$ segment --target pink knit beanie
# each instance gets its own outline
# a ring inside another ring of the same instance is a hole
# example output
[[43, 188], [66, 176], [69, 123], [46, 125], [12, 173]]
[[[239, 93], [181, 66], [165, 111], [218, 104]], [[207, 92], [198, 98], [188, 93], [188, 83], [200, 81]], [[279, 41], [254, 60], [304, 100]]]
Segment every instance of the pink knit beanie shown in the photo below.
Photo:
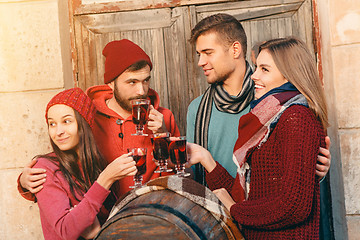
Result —
[[89, 125], [91, 127], [92, 127], [96, 109], [90, 98], [84, 93], [82, 89], [78, 88], [72, 88], [63, 91], [57, 94], [51, 99], [47, 105], [46, 110], [45, 117], [47, 121], [47, 116], [49, 108], [54, 105], [59, 104], [63, 104], [68, 106], [72, 108], [78, 112], [86, 121]]
[[146, 61], [149, 65], [151, 71], [152, 67], [152, 63], [149, 57], [139, 46], [132, 42], [126, 39], [114, 41], [108, 43], [104, 48], [102, 53], [105, 57], [105, 64], [104, 83], [106, 84], [111, 82], [121, 74], [129, 67], [133, 64], [138, 62], [142, 60]]

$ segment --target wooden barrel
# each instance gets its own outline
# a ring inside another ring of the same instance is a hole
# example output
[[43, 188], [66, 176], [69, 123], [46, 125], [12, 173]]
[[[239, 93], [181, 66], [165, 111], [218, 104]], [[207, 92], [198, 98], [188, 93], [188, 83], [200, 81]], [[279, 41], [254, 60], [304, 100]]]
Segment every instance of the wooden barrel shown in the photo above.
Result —
[[[207, 199], [209, 194], [213, 194], [210, 190], [190, 179], [181, 179], [174, 176], [153, 180], [147, 184], [153, 189], [149, 191], [145, 189], [145, 193], [137, 194], [132, 191], [130, 201], [128, 195], [121, 199], [112, 210], [111, 217], [103, 226], [100, 232], [95, 239], [153, 239], [155, 240], [172, 239], [244, 239], [236, 225], [232, 220], [227, 211], [223, 214], [228, 216], [219, 216], [205, 208], [188, 197], [192, 198], [194, 190], [206, 193]], [[172, 182], [171, 184], [177, 188], [181, 185], [190, 185], [190, 195], [184, 196], [183, 191], [177, 191], [171, 190], [168, 186], [164, 187], [164, 181], [168, 182], [169, 178]], [[162, 186], [156, 188], [160, 180]], [[142, 188], [137, 192], [144, 192]], [[206, 199], [203, 203], [209, 203]], [[178, 185], [176, 181], [181, 181]], [[154, 185], [157, 190], [153, 190]]]

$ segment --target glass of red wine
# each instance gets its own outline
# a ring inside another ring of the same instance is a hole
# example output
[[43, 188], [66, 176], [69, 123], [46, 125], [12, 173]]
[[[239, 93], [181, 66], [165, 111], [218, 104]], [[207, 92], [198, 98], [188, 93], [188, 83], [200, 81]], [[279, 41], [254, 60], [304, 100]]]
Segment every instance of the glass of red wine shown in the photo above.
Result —
[[175, 166], [176, 174], [177, 176], [181, 177], [185, 177], [190, 176], [190, 173], [186, 173], [185, 170], [185, 165], [187, 161], [186, 144], [186, 137], [184, 136], [180, 136], [182, 137], [177, 137], [171, 138], [171, 141], [169, 145], [169, 153], [171, 161]]
[[156, 133], [151, 135], [151, 141], [153, 145], [153, 154], [155, 162], [159, 167], [159, 170], [154, 171], [155, 173], [170, 172], [173, 170], [167, 168], [168, 163], [167, 160], [169, 157], [169, 148], [168, 150], [170, 134], [169, 132], [164, 132], [166, 133]]
[[138, 188], [142, 186], [143, 175], [145, 174], [146, 170], [146, 161], [147, 149], [145, 148], [128, 148], [127, 150], [132, 153], [132, 156], [134, 160], [136, 163], [137, 172], [134, 176], [133, 178], [134, 180], [134, 186], [130, 186], [130, 188]]
[[143, 133], [144, 127], [148, 119], [148, 115], [149, 111], [150, 100], [144, 99], [134, 99], [136, 100], [131, 100], [132, 108], [132, 120], [135, 125], [136, 123], [136, 133], [131, 135], [145, 136], [149, 136], [147, 134]]

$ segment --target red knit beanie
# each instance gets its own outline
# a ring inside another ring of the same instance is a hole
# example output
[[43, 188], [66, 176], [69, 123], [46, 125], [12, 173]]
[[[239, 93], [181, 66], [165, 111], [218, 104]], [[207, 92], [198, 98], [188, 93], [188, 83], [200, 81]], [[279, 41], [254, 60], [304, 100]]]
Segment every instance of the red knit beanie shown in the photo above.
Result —
[[105, 57], [105, 64], [104, 83], [106, 84], [111, 82], [121, 74], [128, 68], [133, 64], [138, 62], [142, 60], [146, 61], [150, 65], [150, 70], [152, 69], [152, 65], [151, 61], [149, 57], [139, 46], [132, 42], [126, 39], [121, 39], [123, 40], [109, 42], [104, 48], [102, 53]]
[[96, 110], [94, 105], [91, 99], [79, 88], [72, 88], [63, 91], [57, 94], [51, 99], [47, 105], [46, 110], [45, 117], [47, 122], [47, 116], [49, 108], [57, 104], [63, 104], [68, 106], [72, 108], [78, 112], [86, 121], [89, 125], [91, 127], [92, 127], [95, 114]]

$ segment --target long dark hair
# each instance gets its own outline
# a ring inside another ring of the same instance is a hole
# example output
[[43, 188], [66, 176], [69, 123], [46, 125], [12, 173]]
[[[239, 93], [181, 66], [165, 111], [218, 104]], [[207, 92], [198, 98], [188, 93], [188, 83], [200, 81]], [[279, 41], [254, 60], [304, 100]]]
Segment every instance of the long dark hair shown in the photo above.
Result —
[[80, 200], [75, 196], [75, 191], [81, 195], [89, 190], [91, 186], [96, 180], [101, 172], [106, 166], [104, 159], [97, 146], [91, 129], [89, 125], [81, 115], [75, 110], [74, 111], [78, 126], [79, 142], [76, 149], [65, 151], [60, 150], [56, 144], [50, 139], [53, 150], [57, 157], [49, 157], [49, 155], [37, 156], [38, 157], [44, 157], [58, 164], [61, 172], [64, 176], [70, 187], [70, 190], [75, 199]]

